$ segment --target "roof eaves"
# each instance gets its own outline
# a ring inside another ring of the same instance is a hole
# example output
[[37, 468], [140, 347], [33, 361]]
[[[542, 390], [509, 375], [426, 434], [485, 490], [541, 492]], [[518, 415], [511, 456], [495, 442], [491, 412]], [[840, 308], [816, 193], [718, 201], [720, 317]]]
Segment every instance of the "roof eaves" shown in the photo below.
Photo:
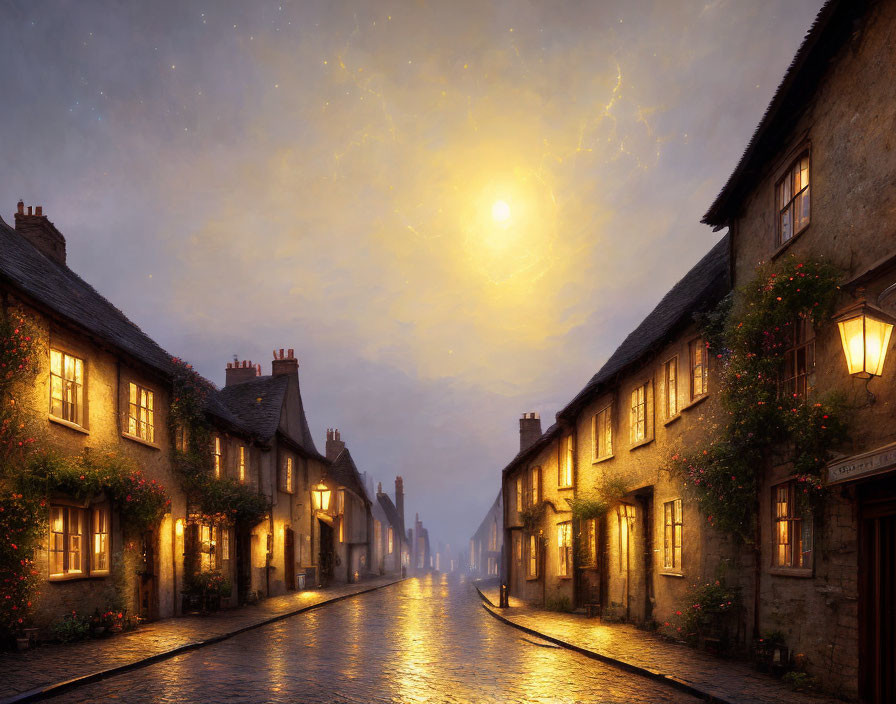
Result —
[[[826, 59], [836, 51], [844, 39], [850, 34], [848, 27], [852, 24], [846, 21], [851, 15], [855, 17], [861, 16], [870, 4], [865, 0], [828, 0], [819, 11], [772, 98], [736, 166], [723, 187], [700, 222], [711, 226], [717, 231], [727, 226], [736, 213], [735, 202], [746, 180], [755, 174], [755, 161], [759, 158], [762, 148], [770, 146], [793, 124], [793, 112], [802, 111], [807, 101], [800, 96], [814, 89], [814, 84], [826, 67]], [[780, 116], [788, 110], [787, 125], [783, 131], [776, 124]], [[822, 45], [824, 38], [831, 40]], [[847, 17], [838, 17], [841, 12]]]

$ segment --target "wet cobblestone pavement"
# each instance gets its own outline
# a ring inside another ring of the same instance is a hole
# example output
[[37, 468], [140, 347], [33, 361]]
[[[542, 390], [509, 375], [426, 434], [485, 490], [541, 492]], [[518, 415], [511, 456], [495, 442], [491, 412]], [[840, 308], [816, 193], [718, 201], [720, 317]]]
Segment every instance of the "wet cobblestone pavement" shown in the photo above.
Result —
[[672, 702], [685, 704], [700, 701], [672, 688], [592, 660], [517, 631], [486, 614], [472, 585], [456, 578], [430, 576], [410, 580], [274, 623], [207, 647], [58, 696], [53, 702], [299, 702], [370, 703], [467, 702], [617, 703]]

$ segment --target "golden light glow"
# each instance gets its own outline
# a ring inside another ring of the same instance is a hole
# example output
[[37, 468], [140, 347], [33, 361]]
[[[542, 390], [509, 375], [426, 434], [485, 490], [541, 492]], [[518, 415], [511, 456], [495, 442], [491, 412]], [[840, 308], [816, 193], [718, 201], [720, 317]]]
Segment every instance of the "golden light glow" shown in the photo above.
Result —
[[499, 224], [508, 224], [511, 216], [511, 209], [505, 200], [498, 200], [493, 203], [491, 213], [492, 211], [492, 217], [495, 222]]
[[331, 493], [330, 489], [322, 482], [319, 482], [311, 491], [313, 509], [316, 511], [327, 511], [329, 508]]
[[837, 321], [849, 373], [864, 378], [882, 375], [885, 360], [894, 324], [893, 318], [865, 303], [859, 303], [838, 316]]
[[183, 519], [177, 519], [175, 526], [175, 532], [177, 537], [182, 537], [184, 533], [184, 523]]

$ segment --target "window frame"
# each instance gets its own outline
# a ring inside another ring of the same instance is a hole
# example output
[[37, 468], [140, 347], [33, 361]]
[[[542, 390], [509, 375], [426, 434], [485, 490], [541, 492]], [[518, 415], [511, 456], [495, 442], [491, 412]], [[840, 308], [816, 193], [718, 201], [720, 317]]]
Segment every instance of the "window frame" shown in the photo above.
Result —
[[[791, 478], [775, 484], [771, 487], [771, 523], [772, 532], [771, 568], [773, 572], [798, 576], [810, 576], [814, 573], [815, 544], [814, 517], [810, 511], [805, 517], [799, 513], [799, 508], [796, 502], [796, 480]], [[789, 564], [782, 564], [780, 561], [782, 545], [789, 549]], [[786, 507], [782, 516], [781, 500], [781, 490], [786, 491]], [[812, 542], [809, 551], [803, 550], [807, 534], [804, 530], [808, 525], [808, 539]], [[781, 543], [781, 525], [786, 526], [787, 542]], [[794, 564], [794, 556], [799, 556], [799, 564]], [[794, 543], [794, 538], [798, 539], [799, 543]]]
[[681, 408], [678, 390], [679, 355], [675, 355], [663, 363], [663, 411], [666, 421], [676, 417], [680, 414]]
[[[83, 429], [87, 427], [84, 397], [84, 391], [86, 386], [87, 368], [86, 359], [70, 353], [58, 347], [49, 347], [49, 403], [48, 414], [51, 419]], [[60, 379], [61, 398], [58, 399], [60, 406], [60, 414], [54, 413], [54, 400], [53, 381], [54, 377]], [[67, 402], [73, 410], [72, 417], [66, 417], [66, 390], [72, 387], [74, 388], [75, 400]], [[66, 371], [66, 358], [74, 360], [74, 373], [76, 378], [72, 379], [67, 378]], [[53, 370], [53, 359], [54, 353], [60, 355], [60, 374], [56, 374]], [[80, 381], [77, 379], [79, 365], [80, 367]]]
[[246, 483], [248, 476], [248, 455], [247, 446], [243, 444], [239, 445], [237, 460], [238, 478], [239, 483], [244, 484]]
[[[597, 411], [592, 418], [592, 437], [593, 461], [597, 462], [608, 459], [614, 456], [613, 448], [614, 438], [612, 403], [609, 403]], [[605, 416], [604, 427], [601, 427], [601, 416]], [[604, 452], [600, 451], [603, 437]]]
[[[775, 246], [782, 249], [807, 229], [811, 223], [812, 209], [811, 187], [812, 183], [812, 160], [809, 146], [804, 146], [780, 173], [780, 176], [776, 179], [773, 193], [774, 201], [775, 225]], [[804, 221], [801, 219], [797, 230], [795, 218], [797, 200], [804, 196], [804, 202], [808, 203], [808, 212]], [[802, 173], [802, 163], [805, 159], [805, 176], [806, 182], [804, 186], [800, 178], [800, 189], [795, 192], [795, 184], [794, 175], [798, 172]], [[790, 216], [790, 235], [784, 238], [783, 217], [786, 212]], [[785, 182], [789, 182], [789, 194], [786, 204], [783, 199], [783, 187]]]
[[[652, 379], [648, 378], [632, 388], [630, 395], [630, 450], [653, 441], [654, 430], [653, 415]], [[637, 437], [637, 409], [643, 405], [643, 424], [644, 428], [642, 437]], [[635, 397], [639, 391], [643, 391], [643, 403], [635, 404]]]
[[574, 477], [575, 452], [574, 441], [574, 435], [570, 433], [565, 436], [565, 446], [564, 459], [558, 468], [558, 489], [569, 489], [573, 487]]
[[[134, 381], [128, 381], [128, 407], [127, 414], [128, 422], [127, 429], [122, 435], [148, 445], [157, 446], [155, 435], [155, 391]], [[141, 434], [141, 424], [146, 424], [148, 438]], [[142, 409], [147, 411], [148, 421], [140, 420]], [[133, 388], [136, 392], [137, 402], [131, 401]], [[143, 406], [143, 394], [145, 394], [149, 405]], [[136, 432], [131, 432], [132, 420]], [[132, 415], [132, 408], [136, 409], [136, 415]]]
[[[107, 502], [96, 503], [86, 506], [60, 501], [52, 501], [49, 506], [49, 512], [47, 554], [47, 577], [49, 581], [63, 581], [107, 577], [111, 572], [111, 560], [113, 537], [111, 508]], [[70, 563], [72, 550], [70, 540], [71, 536], [70, 517], [74, 513], [79, 516], [80, 522], [79, 544], [80, 570], [71, 572]], [[106, 567], [94, 567], [97, 554], [96, 537], [100, 535], [105, 535], [104, 552]], [[62, 532], [54, 531], [54, 510], [60, 510], [62, 514]], [[54, 554], [61, 552], [63, 572], [53, 572]], [[96, 518], [101, 512], [105, 518], [105, 532], [96, 529]], [[54, 535], [61, 535], [62, 550], [54, 550]]]
[[663, 502], [663, 571], [669, 573], [681, 574], [683, 561], [683, 507], [681, 497]]
[[[688, 346], [689, 365], [688, 370], [688, 376], [690, 403], [692, 404], [708, 395], [709, 365], [709, 356], [707, 353], [707, 342], [701, 337], [697, 337], [689, 341]], [[697, 367], [700, 367], [700, 372], [701, 392], [697, 392], [695, 382], [696, 378], [695, 374]], [[697, 350], [699, 349], [701, 353], [701, 361], [697, 363]]]
[[223, 445], [221, 436], [219, 434], [215, 434], [213, 441], [213, 470], [215, 479], [220, 479], [222, 474], [223, 460]]
[[[814, 327], [807, 317], [801, 316], [790, 324], [792, 328], [789, 332], [787, 343], [789, 345], [781, 355], [782, 363], [778, 379], [778, 396], [783, 399], [786, 392], [786, 398], [808, 398], [811, 389], [810, 378], [814, 375], [816, 367], [816, 335]], [[799, 371], [800, 352], [804, 353], [805, 365], [804, 371]], [[792, 369], [792, 375], [788, 370], [788, 364]], [[800, 389], [801, 383], [804, 388]]]
[[541, 489], [541, 465], [536, 465], [529, 468], [528, 474], [529, 476], [529, 483], [528, 492], [529, 500], [528, 507], [536, 506], [540, 502], [542, 494]]
[[529, 533], [529, 539], [527, 540], [526, 571], [526, 576], [527, 580], [531, 580], [538, 579], [539, 564], [538, 547], [538, 535], [535, 533]]
[[558, 577], [562, 579], [568, 579], [572, 577], [573, 570], [572, 537], [572, 525], [571, 521], [557, 522], [558, 550]]

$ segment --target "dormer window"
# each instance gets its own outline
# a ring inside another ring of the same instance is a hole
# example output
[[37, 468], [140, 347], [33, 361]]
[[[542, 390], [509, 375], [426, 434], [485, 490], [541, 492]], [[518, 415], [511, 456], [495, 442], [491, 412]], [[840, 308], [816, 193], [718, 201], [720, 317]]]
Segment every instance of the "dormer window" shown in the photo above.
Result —
[[810, 217], [809, 162], [809, 152], [805, 151], [791, 165], [776, 186], [777, 230], [777, 245], [783, 245], [808, 226]]

